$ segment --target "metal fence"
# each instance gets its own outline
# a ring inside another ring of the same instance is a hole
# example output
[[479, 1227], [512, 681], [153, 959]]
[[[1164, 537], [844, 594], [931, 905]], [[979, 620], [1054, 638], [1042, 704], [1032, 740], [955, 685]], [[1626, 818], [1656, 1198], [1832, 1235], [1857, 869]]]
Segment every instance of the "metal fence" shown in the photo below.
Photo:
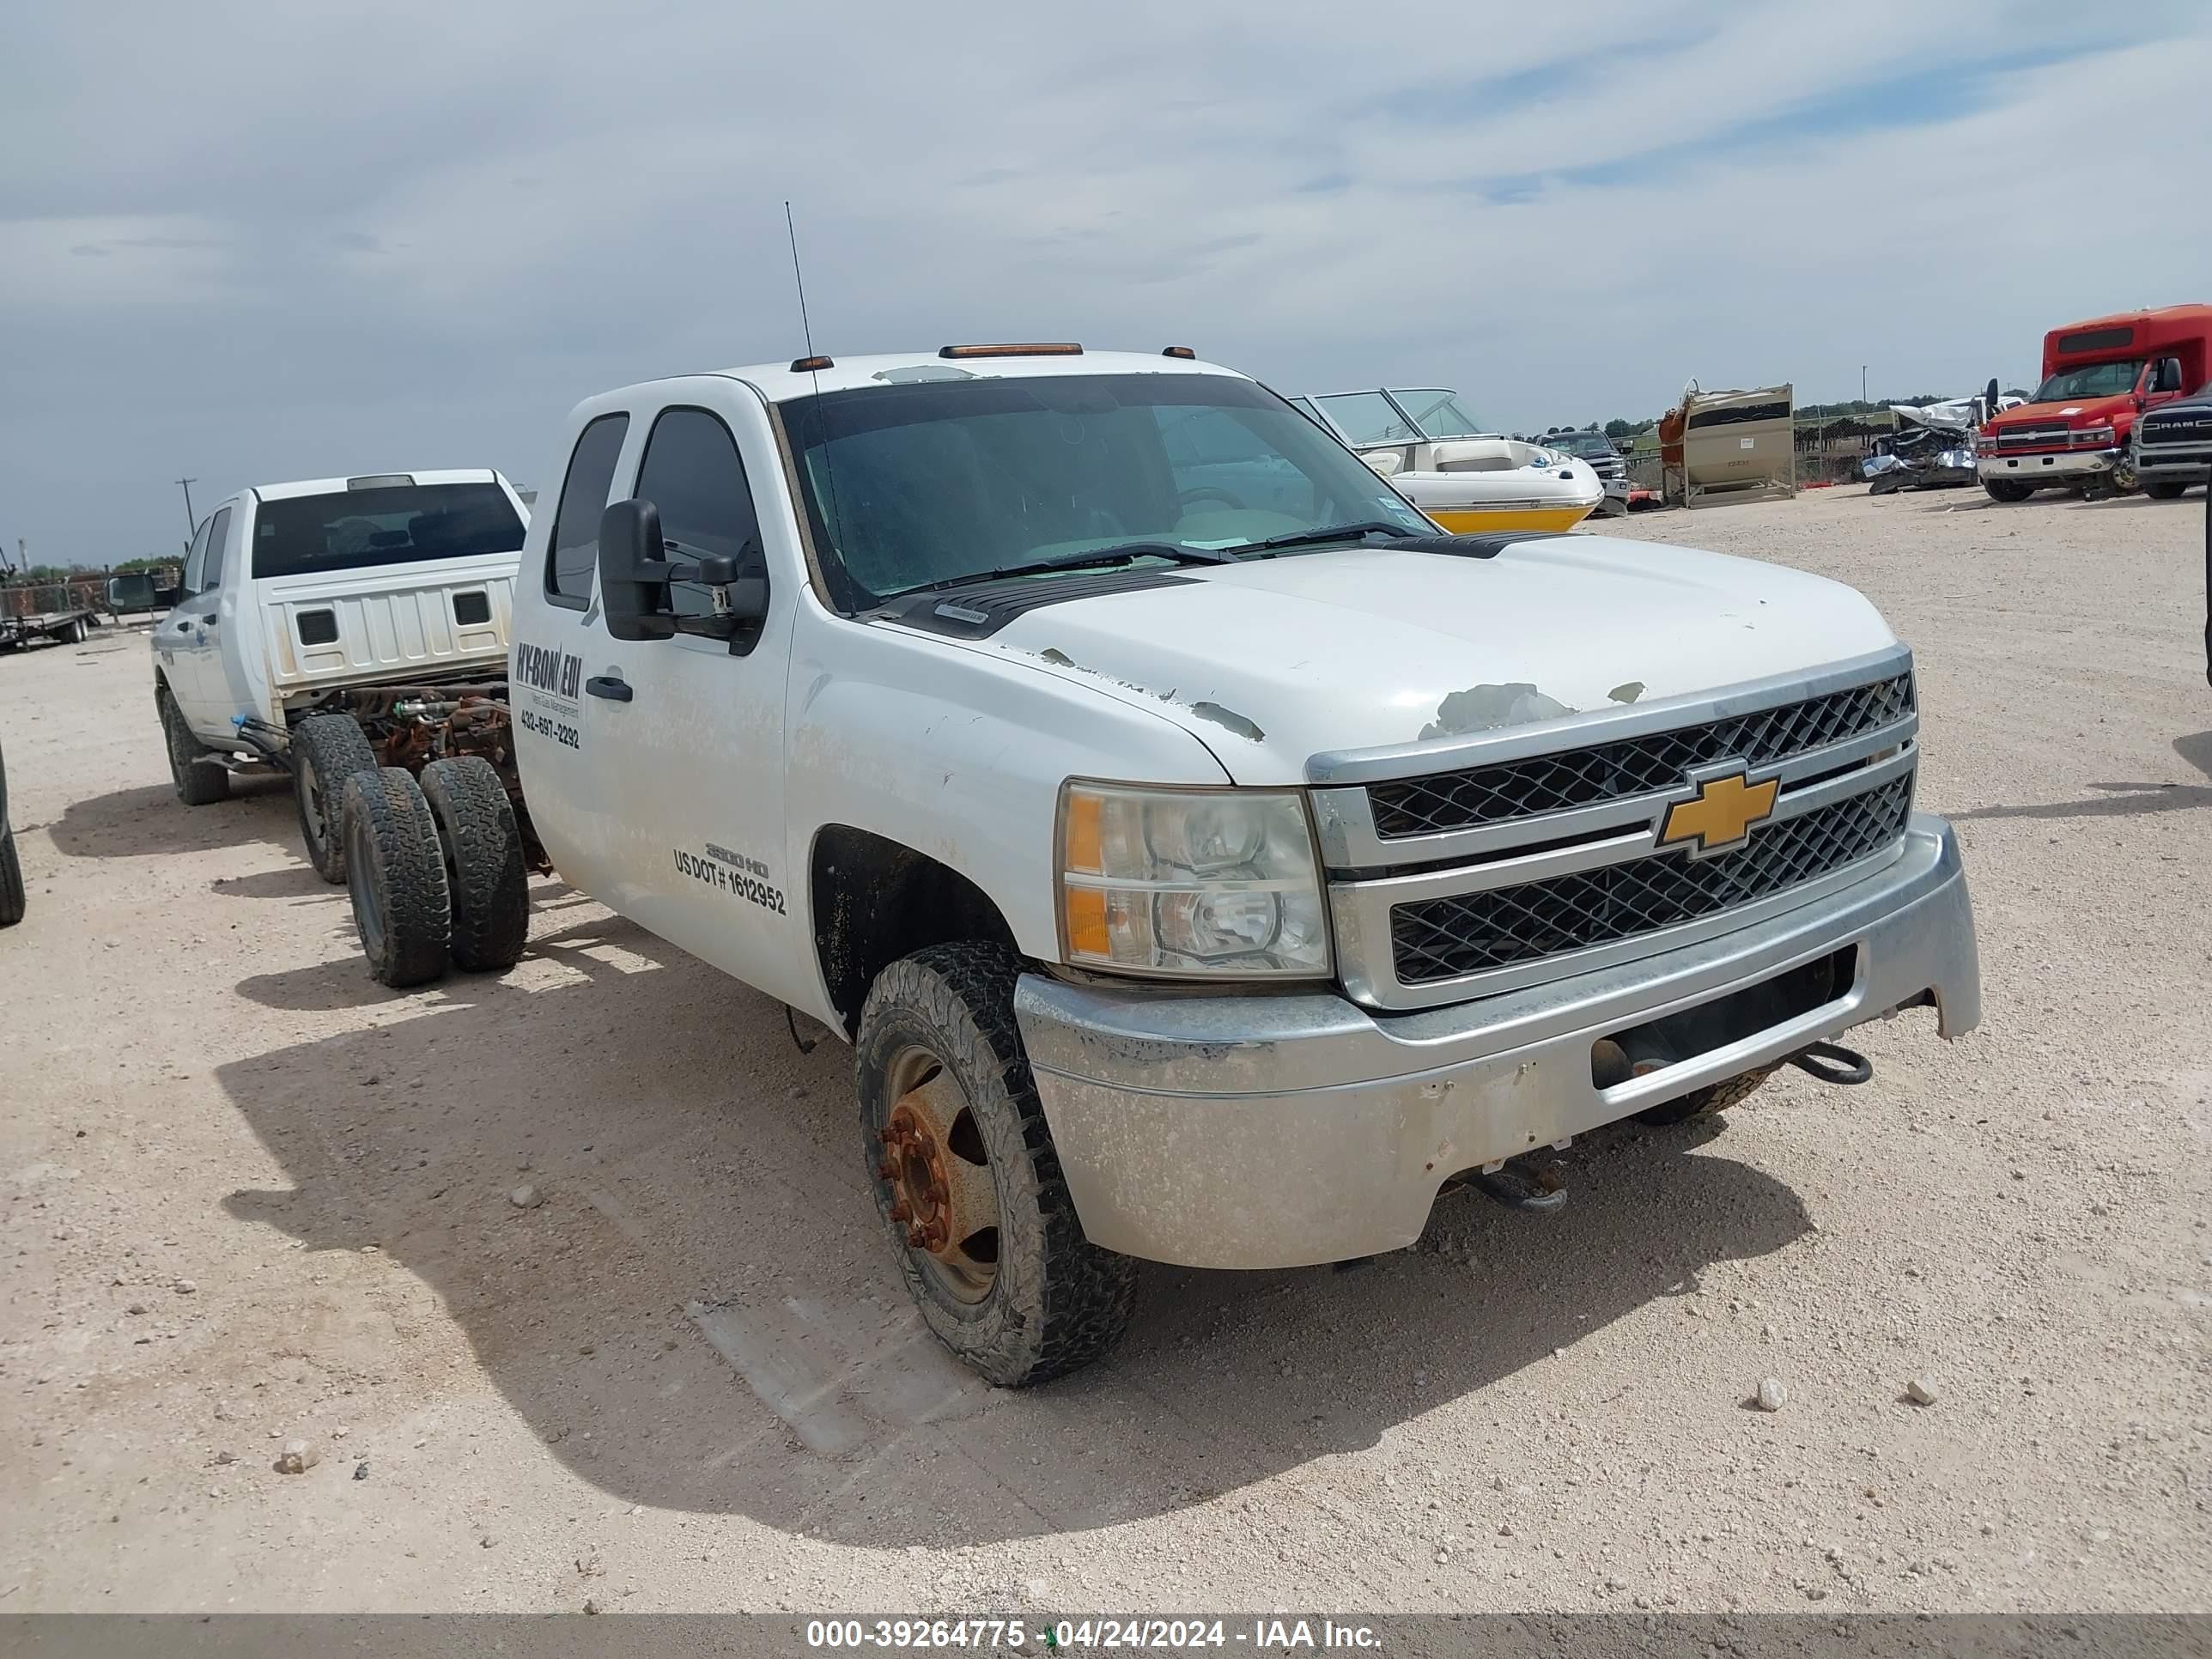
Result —
[[[59, 581], [28, 582], [17, 578], [0, 578], [0, 617], [21, 617], [85, 609], [117, 620], [125, 615], [144, 615], [145, 611], [119, 611], [108, 602], [108, 579], [118, 573], [104, 569], [97, 571], [79, 571]], [[149, 573], [173, 580], [173, 570]]]

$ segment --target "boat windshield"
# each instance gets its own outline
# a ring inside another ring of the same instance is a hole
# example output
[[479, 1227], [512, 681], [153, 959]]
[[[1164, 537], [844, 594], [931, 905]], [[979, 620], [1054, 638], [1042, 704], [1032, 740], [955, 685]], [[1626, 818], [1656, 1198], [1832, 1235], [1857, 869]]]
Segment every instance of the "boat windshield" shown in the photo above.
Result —
[[1466, 410], [1454, 392], [1432, 389], [1395, 390], [1389, 395], [1410, 416], [1425, 437], [1432, 440], [1488, 435], [1495, 429], [1487, 427]]
[[1424, 435], [1383, 393], [1378, 391], [1320, 396], [1316, 400], [1328, 417], [1354, 447], [1419, 442]]

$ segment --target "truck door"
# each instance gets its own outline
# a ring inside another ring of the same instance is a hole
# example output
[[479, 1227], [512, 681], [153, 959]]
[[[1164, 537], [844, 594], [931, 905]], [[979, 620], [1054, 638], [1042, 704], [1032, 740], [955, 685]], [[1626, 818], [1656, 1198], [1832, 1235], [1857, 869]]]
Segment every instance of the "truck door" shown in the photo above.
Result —
[[595, 589], [599, 523], [610, 500], [633, 422], [626, 409], [586, 407], [583, 425], [555, 462], [562, 482], [552, 512], [533, 512], [515, 585], [509, 688], [519, 769], [535, 828], [555, 866], [566, 879], [625, 912], [621, 876], [629, 837], [613, 780], [604, 726], [618, 710], [613, 702], [586, 696], [586, 684], [617, 672], [616, 647], [601, 623]]
[[199, 548], [200, 572], [196, 580], [188, 560], [186, 582], [191, 591], [164, 622], [157, 634], [172, 649], [168, 669], [171, 688], [188, 726], [205, 741], [234, 744], [236, 738], [222, 661], [221, 601], [227, 550], [234, 515], [233, 505], [226, 502], [208, 520], [205, 543]]
[[[592, 711], [594, 736], [641, 841], [632, 843], [643, 866], [623, 871], [621, 907], [654, 933], [772, 995], [801, 995], [795, 964], [807, 958], [789, 895], [795, 876], [784, 867], [783, 746], [786, 672], [797, 571], [771, 564], [765, 551], [755, 490], [781, 514], [780, 467], [763, 407], [750, 390], [723, 378], [672, 383], [668, 404], [649, 415], [633, 494], [656, 505], [671, 562], [720, 554], [770, 577], [769, 613], [755, 634], [733, 641], [685, 633], [647, 641], [608, 641], [607, 654], [619, 656], [621, 691]], [[678, 617], [711, 615], [712, 592], [696, 584], [671, 582], [669, 608]]]
[[151, 637], [158, 672], [181, 714], [191, 723], [188, 689], [185, 682], [183, 658], [199, 619], [191, 607], [201, 584], [208, 536], [212, 516], [201, 521], [189, 544], [180, 576], [180, 593], [177, 604], [155, 624]]

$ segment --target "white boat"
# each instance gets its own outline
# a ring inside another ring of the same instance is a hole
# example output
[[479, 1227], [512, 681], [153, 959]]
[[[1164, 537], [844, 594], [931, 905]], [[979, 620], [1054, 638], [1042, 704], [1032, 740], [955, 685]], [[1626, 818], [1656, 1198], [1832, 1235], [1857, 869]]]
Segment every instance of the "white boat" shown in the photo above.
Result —
[[1577, 524], [1601, 503], [1604, 487], [1589, 464], [1557, 450], [1482, 429], [1450, 391], [1438, 388], [1380, 389], [1294, 398], [1289, 401], [1338, 437], [1429, 517], [1453, 533], [1492, 531], [1565, 531]]

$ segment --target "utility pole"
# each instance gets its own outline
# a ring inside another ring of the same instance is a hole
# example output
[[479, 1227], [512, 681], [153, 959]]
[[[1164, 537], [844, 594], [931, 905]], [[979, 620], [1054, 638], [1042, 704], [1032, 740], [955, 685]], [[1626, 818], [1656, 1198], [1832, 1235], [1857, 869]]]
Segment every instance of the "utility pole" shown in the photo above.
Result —
[[197, 520], [193, 511], [190, 494], [190, 483], [198, 481], [195, 478], [186, 477], [177, 480], [183, 489], [188, 523], [187, 540], [197, 530]]
[[1862, 364], [1862, 397], [1860, 401], [1863, 404], [1867, 401], [1867, 365]]

